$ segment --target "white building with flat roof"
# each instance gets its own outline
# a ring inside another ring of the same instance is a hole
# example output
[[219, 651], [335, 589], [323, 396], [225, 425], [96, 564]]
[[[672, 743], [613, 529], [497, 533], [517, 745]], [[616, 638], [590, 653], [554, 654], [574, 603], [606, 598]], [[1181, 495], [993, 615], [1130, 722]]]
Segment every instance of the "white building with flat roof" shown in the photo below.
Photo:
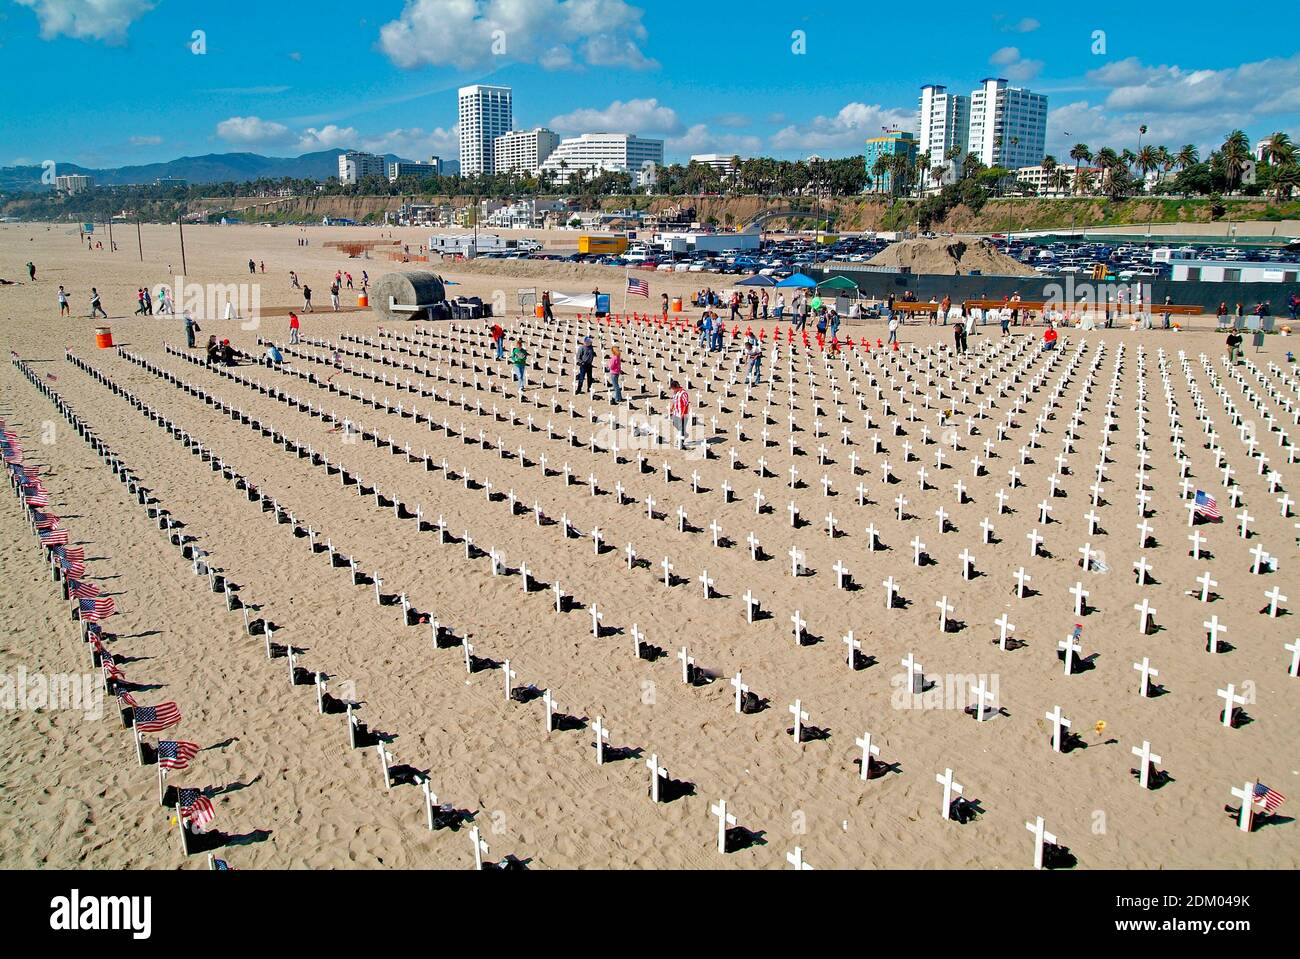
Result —
[[394, 182], [404, 177], [415, 177], [420, 178], [437, 175], [440, 170], [435, 163], [406, 161], [399, 160], [388, 165], [388, 178], [390, 182]]
[[94, 185], [93, 177], [86, 175], [59, 175], [55, 177], [55, 191], [71, 194], [75, 194], [88, 189]]
[[1170, 258], [1171, 279], [1175, 281], [1204, 282], [1235, 282], [1250, 283], [1269, 282], [1295, 284], [1300, 281], [1300, 263], [1245, 261], [1180, 260]]
[[548, 129], [540, 127], [529, 131], [511, 131], [495, 139], [493, 172], [498, 174], [513, 173], [536, 175], [541, 167], [559, 145], [560, 141], [559, 135]]
[[743, 163], [750, 158], [741, 155], [711, 153], [692, 155], [689, 159], [689, 163], [700, 163], [711, 167], [724, 177], [736, 173], [736, 159]]
[[460, 156], [460, 172], [463, 177], [494, 173], [494, 143], [497, 138], [510, 132], [513, 127], [512, 88], [478, 84], [460, 88], [458, 92], [458, 109]]
[[970, 109], [969, 147], [987, 167], [998, 166], [1012, 170], [1040, 164], [1045, 154], [1047, 114], [1047, 97], [1024, 89], [1011, 87], [1005, 79], [991, 78], [981, 81], [981, 87], [972, 93]]
[[[945, 86], [927, 85], [921, 88], [918, 117], [918, 152], [929, 152], [930, 167], [945, 166], [944, 183], [952, 183], [959, 179], [962, 163], [970, 149], [969, 145], [971, 98], [949, 92]], [[955, 153], [956, 160], [948, 160], [949, 153]]]
[[549, 172], [559, 182], [566, 182], [578, 170], [583, 170], [589, 177], [607, 171], [631, 173], [636, 179], [648, 162], [656, 167], [663, 165], [664, 141], [644, 138], [624, 133], [588, 133], [581, 136], [563, 139], [541, 167], [542, 172]]
[[339, 171], [338, 178], [342, 185], [353, 185], [368, 176], [387, 177], [388, 169], [384, 158], [373, 154], [355, 151], [348, 151], [338, 156]]

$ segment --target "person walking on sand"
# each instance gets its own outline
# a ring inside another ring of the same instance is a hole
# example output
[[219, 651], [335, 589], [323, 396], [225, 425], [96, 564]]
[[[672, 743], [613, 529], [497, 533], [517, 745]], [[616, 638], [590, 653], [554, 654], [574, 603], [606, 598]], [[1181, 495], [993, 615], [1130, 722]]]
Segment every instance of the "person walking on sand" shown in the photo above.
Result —
[[611, 404], [621, 404], [623, 400], [621, 389], [622, 364], [621, 351], [619, 347], [613, 347], [607, 363], [607, 370], [612, 393]]
[[256, 264], [254, 260], [250, 258], [248, 262], [248, 268], [250, 274], [256, 274]]
[[340, 307], [340, 289], [339, 284], [337, 281], [330, 287], [331, 301], [332, 307], [335, 312], [339, 311]]
[[196, 345], [195, 334], [202, 330], [192, 316], [189, 310], [186, 310], [184, 314], [184, 327], [188, 349], [194, 349]]
[[887, 325], [888, 333], [888, 342], [892, 345], [897, 345], [898, 341], [898, 330], [899, 322], [896, 316], [891, 315]]
[[576, 359], [578, 370], [577, 374], [576, 393], [580, 395], [593, 385], [593, 367], [595, 355], [591, 337], [587, 335], [578, 350]]
[[33, 262], [29, 261], [26, 265], [29, 274], [29, 278], [33, 283], [36, 279], [36, 268]]
[[490, 336], [495, 350], [496, 359], [499, 361], [504, 358], [504, 331], [499, 323], [494, 322], [491, 328]]
[[527, 384], [526, 365], [528, 361], [528, 354], [523, 345], [522, 339], [517, 338], [510, 357], [510, 362], [514, 368], [515, 378], [519, 385], [519, 398], [524, 398]]
[[70, 308], [68, 295], [63, 285], [59, 285], [57, 296], [59, 306], [60, 316], [71, 316], [71, 312]]
[[290, 276], [292, 288], [297, 289], [301, 289], [299, 279], [295, 271], [291, 270], [289, 274]]
[[552, 305], [551, 294], [549, 290], [545, 290], [542, 295], [543, 319], [547, 321], [554, 321], [554, 316], [552, 309]]
[[670, 415], [675, 434], [675, 446], [680, 450], [685, 448], [687, 431], [690, 417], [690, 397], [688, 391], [674, 379], [670, 383]]
[[311, 299], [311, 288], [308, 286], [302, 286], [302, 292], [304, 303], [303, 310], [307, 313], [313, 312], [313, 309]]
[[289, 314], [289, 344], [297, 344], [300, 342], [300, 320], [296, 313], [291, 311]]
[[102, 306], [100, 298], [96, 288], [92, 287], [91, 294], [91, 311], [90, 318], [94, 319], [97, 313], [108, 319], [108, 315]]

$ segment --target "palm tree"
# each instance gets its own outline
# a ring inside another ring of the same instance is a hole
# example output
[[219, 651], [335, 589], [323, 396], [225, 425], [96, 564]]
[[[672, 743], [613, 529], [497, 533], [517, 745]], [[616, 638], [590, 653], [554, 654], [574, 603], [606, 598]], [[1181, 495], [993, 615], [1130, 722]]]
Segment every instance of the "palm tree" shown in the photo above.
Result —
[[930, 155], [929, 151], [925, 151], [918, 154], [916, 158], [915, 165], [916, 181], [918, 196], [923, 188], [925, 176], [930, 167]]
[[1174, 157], [1174, 161], [1180, 170], [1185, 170], [1199, 162], [1199, 152], [1195, 146], [1191, 144], [1185, 144]]
[[975, 177], [983, 166], [983, 164], [978, 154], [970, 151], [962, 161], [961, 168], [961, 175], [963, 179], [967, 179]]
[[871, 171], [876, 180], [876, 192], [883, 192], [884, 177], [889, 173], [890, 169], [889, 158], [884, 154], [879, 154], [874, 163]]
[[1272, 184], [1277, 200], [1283, 200], [1289, 198], [1293, 190], [1300, 188], [1300, 167], [1293, 162], [1277, 166], [1273, 171], [1272, 178]]
[[1160, 163], [1157, 150], [1149, 144], [1141, 148], [1135, 159], [1136, 165], [1141, 172], [1145, 181], [1146, 176], [1158, 168]]
[[1277, 166], [1283, 166], [1294, 162], [1296, 149], [1289, 136], [1283, 132], [1276, 132], [1270, 137], [1264, 154], [1270, 165]]
[[1085, 163], [1091, 162], [1093, 155], [1089, 147], [1083, 143], [1076, 143], [1069, 152], [1070, 158], [1075, 161], [1076, 168], [1074, 189], [1077, 194], [1083, 191], [1085, 175], [1083, 168]]
[[947, 165], [935, 165], [930, 171], [930, 177], [934, 182], [936, 188], [940, 187], [947, 172]]
[[1249, 141], [1242, 130], [1234, 130], [1225, 140], [1219, 151], [1223, 164], [1228, 183], [1229, 190], [1240, 184], [1240, 180], [1246, 166], [1250, 161]]
[[1045, 175], [1045, 183], [1049, 185], [1054, 181], [1054, 174], [1058, 166], [1058, 162], [1054, 156], [1050, 155], [1045, 155], [1040, 165]]

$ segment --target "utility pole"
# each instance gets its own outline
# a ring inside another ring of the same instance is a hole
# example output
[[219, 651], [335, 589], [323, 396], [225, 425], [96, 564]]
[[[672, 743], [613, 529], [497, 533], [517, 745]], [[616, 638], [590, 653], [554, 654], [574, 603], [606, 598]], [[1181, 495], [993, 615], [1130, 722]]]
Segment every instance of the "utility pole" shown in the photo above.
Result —
[[183, 234], [183, 214], [178, 212], [178, 229], [180, 241], [180, 247], [182, 259], [182, 276], [188, 275], [185, 248]]
[[139, 214], [137, 212], [137, 236], [140, 262], [143, 262], [142, 240]]

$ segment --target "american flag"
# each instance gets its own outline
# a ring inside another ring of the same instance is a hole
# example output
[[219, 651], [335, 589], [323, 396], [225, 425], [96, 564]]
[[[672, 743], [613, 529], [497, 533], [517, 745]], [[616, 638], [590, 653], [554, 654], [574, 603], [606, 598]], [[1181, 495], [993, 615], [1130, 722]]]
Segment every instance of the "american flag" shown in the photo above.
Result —
[[73, 561], [84, 562], [85, 558], [84, 547], [78, 546], [58, 546], [52, 550], [56, 555], [62, 558]]
[[175, 702], [167, 702], [156, 706], [144, 707], [134, 706], [133, 711], [133, 724], [141, 732], [158, 732], [178, 724], [181, 719], [181, 711]]
[[34, 521], [35, 525], [38, 530], [51, 530], [58, 526], [61, 520], [57, 515], [46, 513], [37, 513]]
[[1215, 497], [1201, 490], [1197, 490], [1195, 496], [1196, 514], [1201, 515], [1213, 520], [1221, 519], [1221, 514]]
[[650, 293], [649, 284], [645, 279], [628, 277], [627, 282], [627, 292], [632, 295], [644, 297], [648, 298]]
[[139, 708], [133, 696], [128, 691], [120, 691], [117, 696], [119, 703], [119, 709], [130, 706], [133, 710]]
[[103, 653], [101, 656], [101, 664], [106, 681], [109, 679], [116, 680], [125, 678], [125, 673], [113, 662], [111, 654]]
[[188, 768], [190, 762], [197, 754], [200, 748], [197, 744], [183, 741], [159, 741], [157, 749], [158, 764], [164, 769], [179, 770]]
[[205, 826], [213, 821], [215, 817], [215, 810], [210, 800], [197, 788], [180, 788], [178, 792], [178, 807], [181, 818], [190, 820], [195, 828], [200, 830]]
[[42, 544], [47, 546], [68, 544], [68, 531], [65, 529], [56, 529], [52, 530], [43, 530], [38, 533]]
[[114, 599], [110, 597], [98, 597], [79, 600], [79, 613], [82, 620], [88, 622], [99, 622], [113, 615], [117, 612]]
[[1254, 790], [1254, 801], [1264, 804], [1266, 812], [1271, 813], [1285, 801], [1285, 796], [1262, 783], [1256, 783]]
[[60, 564], [67, 576], [76, 579], [84, 576], [86, 572], [86, 568], [84, 562], [77, 560], [60, 559]]
[[43, 491], [35, 491], [25, 495], [25, 502], [28, 506], [37, 507], [44, 507], [49, 505], [49, 500], [48, 493]]
[[81, 599], [92, 599], [98, 596], [100, 589], [96, 584], [80, 582], [75, 580], [69, 579], [70, 593], [74, 598]]

